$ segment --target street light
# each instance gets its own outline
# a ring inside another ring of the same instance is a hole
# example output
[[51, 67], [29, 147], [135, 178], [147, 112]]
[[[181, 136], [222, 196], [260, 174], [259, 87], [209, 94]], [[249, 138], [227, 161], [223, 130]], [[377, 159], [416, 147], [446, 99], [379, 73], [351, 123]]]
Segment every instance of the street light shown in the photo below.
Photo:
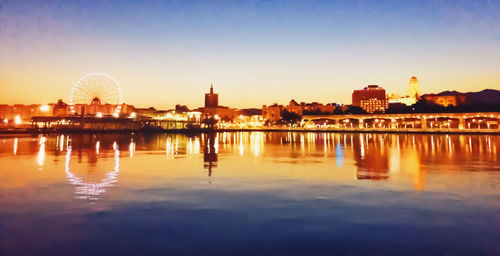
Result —
[[46, 105], [41, 105], [40, 107], [40, 111], [44, 112], [48, 112], [49, 110], [49, 106], [45, 104]]
[[16, 115], [14, 121], [16, 125], [21, 124], [21, 119], [19, 115]]

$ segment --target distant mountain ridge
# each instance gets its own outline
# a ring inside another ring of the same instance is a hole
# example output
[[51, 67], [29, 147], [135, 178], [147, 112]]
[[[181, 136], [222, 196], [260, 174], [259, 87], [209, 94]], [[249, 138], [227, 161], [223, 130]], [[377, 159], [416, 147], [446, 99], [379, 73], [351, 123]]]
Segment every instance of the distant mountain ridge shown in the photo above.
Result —
[[470, 104], [482, 104], [480, 105], [500, 104], [500, 90], [490, 89], [484, 89], [484, 90], [476, 92], [468, 92], [464, 93], [456, 91], [444, 91], [437, 94], [435, 95], [442, 96], [465, 96], [465, 97]]

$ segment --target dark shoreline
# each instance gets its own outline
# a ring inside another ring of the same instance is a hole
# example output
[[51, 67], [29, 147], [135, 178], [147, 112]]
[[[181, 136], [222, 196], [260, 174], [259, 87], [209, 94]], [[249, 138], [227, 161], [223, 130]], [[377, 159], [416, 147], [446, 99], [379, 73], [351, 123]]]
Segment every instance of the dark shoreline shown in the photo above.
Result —
[[423, 130], [389, 130], [375, 129], [371, 130], [365, 129], [341, 129], [333, 130], [311, 129], [285, 129], [281, 128], [249, 129], [201, 129], [163, 129], [161, 130], [157, 129], [135, 130], [126, 129], [116, 130], [73, 130], [39, 130], [35, 131], [25, 130], [0, 130], [0, 136], [13, 135], [23, 135], [25, 136], [43, 134], [85, 134], [106, 133], [110, 134], [115, 133], [154, 133], [187, 134], [195, 134], [221, 132], [301, 132], [324, 133], [375, 133], [398, 134], [467, 134], [490, 135], [500, 135], [500, 130], [496, 131], [464, 130], [445, 130], [439, 131], [433, 130], [429, 131]]

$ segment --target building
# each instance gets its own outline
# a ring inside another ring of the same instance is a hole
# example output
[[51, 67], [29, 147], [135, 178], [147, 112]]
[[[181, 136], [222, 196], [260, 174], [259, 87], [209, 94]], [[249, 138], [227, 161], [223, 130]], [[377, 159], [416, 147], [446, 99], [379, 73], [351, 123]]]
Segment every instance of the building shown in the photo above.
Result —
[[409, 83], [409, 97], [414, 99], [418, 100], [420, 96], [419, 82], [417, 78], [414, 76], [412, 76]]
[[332, 114], [337, 107], [335, 104], [324, 104], [316, 102], [309, 103], [301, 102], [299, 105], [293, 98], [287, 106], [279, 105], [275, 103], [269, 106], [263, 105], [262, 110], [262, 119], [270, 121], [275, 121], [281, 119], [281, 115], [284, 110], [302, 116], [305, 114], [321, 114], [323, 113]]
[[293, 99], [289, 102], [289, 105], [284, 108], [289, 112], [294, 113], [300, 116], [304, 115], [303, 114], [303, 106], [299, 104]]
[[67, 116], [68, 114], [68, 104], [64, 103], [62, 100], [63, 99], [59, 99], [57, 103], [53, 106], [52, 115], [55, 116]]
[[216, 108], [219, 106], [218, 103], [218, 94], [213, 92], [213, 84], [211, 84], [210, 91], [210, 93], [206, 93], [205, 96], [205, 108]]
[[271, 121], [276, 121], [281, 119], [281, 113], [283, 110], [283, 105], [278, 105], [277, 103], [273, 103], [275, 104], [269, 106], [263, 105], [262, 110], [262, 117], [264, 120]]
[[389, 95], [388, 96], [388, 100], [389, 104], [402, 104], [408, 106], [410, 106], [416, 103], [417, 101], [417, 99], [409, 96], [402, 97], [396, 94], [391, 94]]
[[361, 107], [364, 110], [369, 113], [380, 112], [384, 112], [388, 107], [388, 99], [386, 98], [386, 94], [385, 89], [376, 85], [369, 85], [362, 90], [354, 90], [352, 97], [352, 105]]
[[408, 106], [415, 104], [420, 98], [420, 94], [419, 83], [418, 79], [414, 76], [410, 78], [409, 85], [409, 94], [406, 96], [402, 97], [396, 94], [390, 94], [388, 97], [389, 103], [392, 104], [396, 103], [400, 103], [404, 104]]
[[[428, 102], [433, 104], [440, 105], [445, 107], [450, 106], [457, 106], [459, 101], [455, 95], [448, 95], [444, 96], [440, 95], [431, 94], [429, 95], [424, 95], [423, 98]], [[461, 100], [464, 101], [466, 100]]]
[[317, 112], [324, 113], [332, 114], [336, 108], [337, 107], [335, 104], [327, 103], [329, 104], [324, 104], [316, 102], [308, 103], [301, 102], [301, 106], [303, 106], [303, 112], [309, 113], [313, 113]]
[[200, 108], [195, 110], [202, 113], [203, 118], [214, 118], [219, 119], [225, 121], [231, 121], [235, 120], [238, 116], [238, 112], [236, 109], [225, 106], [219, 106], [219, 98], [217, 93], [214, 93], [213, 85], [211, 83], [210, 92], [205, 94], [205, 108]]
[[151, 107], [147, 108], [137, 108], [135, 109], [137, 116], [141, 117], [145, 117], [153, 119], [157, 117], [158, 115], [158, 109], [157, 111], [154, 107]]

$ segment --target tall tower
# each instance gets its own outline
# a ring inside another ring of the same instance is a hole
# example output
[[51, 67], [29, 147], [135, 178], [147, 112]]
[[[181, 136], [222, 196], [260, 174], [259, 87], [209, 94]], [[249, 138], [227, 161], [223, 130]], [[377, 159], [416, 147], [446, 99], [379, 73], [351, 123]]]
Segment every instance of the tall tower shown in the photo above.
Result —
[[410, 78], [409, 85], [409, 94], [410, 98], [418, 99], [420, 95], [419, 87], [419, 83], [418, 79], [414, 76]]
[[218, 106], [218, 94], [213, 92], [213, 84], [211, 84], [210, 91], [210, 93], [206, 93], [205, 96], [205, 108], [217, 108]]

